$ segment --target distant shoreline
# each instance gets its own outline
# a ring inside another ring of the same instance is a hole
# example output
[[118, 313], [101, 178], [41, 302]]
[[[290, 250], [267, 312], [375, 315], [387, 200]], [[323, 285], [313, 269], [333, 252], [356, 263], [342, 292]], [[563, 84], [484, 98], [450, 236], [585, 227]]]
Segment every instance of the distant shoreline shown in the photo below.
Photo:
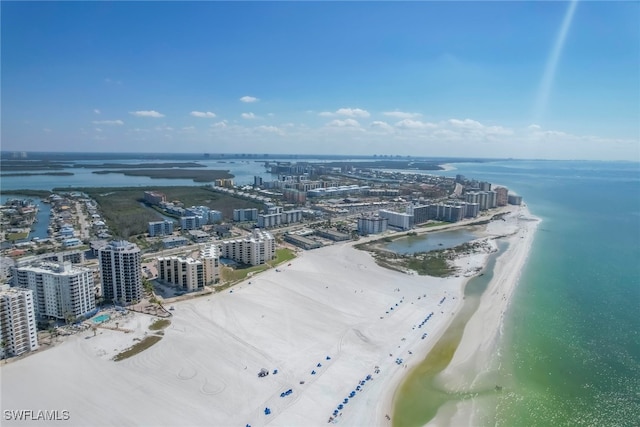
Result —
[[6, 173], [0, 174], [0, 178], [5, 177], [29, 176], [49, 175], [54, 176], [71, 176], [75, 174], [71, 172], [32, 172], [34, 173], [26, 172], [21, 172], [19, 173]]

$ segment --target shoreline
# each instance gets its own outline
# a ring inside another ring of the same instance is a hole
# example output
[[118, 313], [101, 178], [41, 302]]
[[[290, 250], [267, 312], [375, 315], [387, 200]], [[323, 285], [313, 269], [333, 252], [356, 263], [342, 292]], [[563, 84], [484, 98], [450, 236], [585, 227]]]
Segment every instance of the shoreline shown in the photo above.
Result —
[[[268, 270], [223, 292], [199, 299], [176, 302], [171, 325], [165, 329], [163, 339], [142, 353], [120, 362], [113, 362], [110, 357], [128, 347], [147, 332], [148, 322], [144, 315], [134, 314], [120, 327], [136, 331], [131, 334], [105, 329], [96, 337], [89, 331], [68, 337], [60, 344], [2, 367], [3, 411], [27, 408], [66, 409], [71, 413], [70, 425], [84, 426], [99, 423], [103, 425], [246, 425], [256, 426], [327, 425], [338, 405], [344, 405], [332, 424], [389, 426], [394, 393], [411, 368], [422, 361], [461, 308], [464, 287], [475, 271], [486, 264], [489, 253], [466, 255], [455, 261], [466, 270], [458, 277], [438, 278], [405, 274], [379, 267], [370, 253], [352, 248], [354, 241], [304, 253], [279, 271]], [[493, 232], [491, 224], [502, 226], [503, 221], [497, 220], [488, 225], [488, 239], [503, 232], [498, 226]], [[271, 373], [264, 379], [256, 375], [263, 367]], [[22, 421], [7, 421], [6, 425], [30, 425]], [[114, 403], [107, 408], [99, 403], [106, 400]], [[293, 390], [290, 395], [280, 396], [289, 389]]]
[[[534, 235], [540, 219], [530, 214], [527, 206], [522, 206], [504, 218], [517, 222], [511, 227], [510, 234], [503, 238], [510, 246], [497, 257], [493, 272], [493, 276], [482, 295], [478, 306], [465, 325], [462, 337], [450, 361], [442, 371], [436, 374], [433, 380], [437, 387], [449, 392], [466, 393], [473, 393], [490, 391], [496, 386], [494, 374], [496, 360], [493, 354], [502, 340], [503, 317], [507, 310], [530, 251]], [[439, 407], [437, 413], [426, 425], [437, 426], [476, 425], [479, 410], [476, 398], [447, 402]], [[398, 380], [396, 389], [386, 397], [387, 407], [395, 408], [397, 402], [399, 389], [412, 373]], [[504, 234], [501, 223], [491, 222], [483, 233], [486, 236]], [[453, 321], [452, 318], [440, 332], [429, 350], [446, 334]], [[460, 290], [463, 295], [467, 282]]]

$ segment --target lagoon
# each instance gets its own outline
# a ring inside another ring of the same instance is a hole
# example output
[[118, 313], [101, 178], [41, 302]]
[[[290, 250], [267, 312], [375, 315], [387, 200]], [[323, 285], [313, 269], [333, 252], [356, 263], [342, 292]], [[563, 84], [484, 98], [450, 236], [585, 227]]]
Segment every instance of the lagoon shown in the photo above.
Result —
[[463, 229], [434, 232], [418, 235], [412, 235], [396, 239], [384, 246], [385, 249], [402, 255], [419, 253], [452, 248], [469, 242], [478, 238], [473, 232], [472, 227], [467, 227]]

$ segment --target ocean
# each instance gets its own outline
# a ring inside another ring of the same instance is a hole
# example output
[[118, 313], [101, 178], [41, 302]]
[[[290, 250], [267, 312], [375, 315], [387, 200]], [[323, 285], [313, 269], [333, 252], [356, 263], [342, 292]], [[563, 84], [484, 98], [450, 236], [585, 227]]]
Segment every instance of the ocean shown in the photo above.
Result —
[[[531, 252], [505, 320], [504, 335], [496, 356], [501, 366], [499, 374], [502, 390], [490, 411], [492, 418], [483, 420], [486, 425], [509, 426], [636, 426], [640, 411], [640, 237], [640, 164], [631, 162], [554, 161], [510, 160], [481, 163], [454, 163], [455, 170], [434, 173], [449, 176], [462, 174], [468, 177], [504, 185], [521, 195], [532, 213], [543, 220], [537, 231]], [[2, 179], [2, 189], [47, 189], [73, 186], [198, 185], [188, 180], [152, 180], [148, 178], [90, 174], [88, 170], [73, 169], [75, 177], [8, 177]], [[260, 162], [222, 163], [208, 161], [207, 165], [214, 169], [228, 169], [237, 176], [236, 182], [248, 185], [256, 174], [271, 179]]]
[[503, 388], [497, 400], [494, 419], [484, 419], [487, 425], [510, 426], [639, 426], [640, 402], [640, 234], [640, 164], [630, 162], [544, 161], [503, 161], [477, 164], [464, 163], [452, 165], [457, 169], [443, 174], [458, 174], [505, 185], [522, 196], [533, 214], [542, 218], [530, 255], [505, 320], [504, 338], [496, 356], [501, 362], [500, 377]]

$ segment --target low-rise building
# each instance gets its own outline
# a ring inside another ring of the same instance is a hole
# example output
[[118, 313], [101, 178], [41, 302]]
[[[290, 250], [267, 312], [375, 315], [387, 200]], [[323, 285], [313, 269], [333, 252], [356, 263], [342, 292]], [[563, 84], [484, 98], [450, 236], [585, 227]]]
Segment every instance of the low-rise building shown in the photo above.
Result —
[[205, 223], [204, 218], [195, 214], [194, 216], [184, 216], [180, 217], [180, 225], [182, 231], [193, 230], [201, 228]]
[[170, 235], [174, 232], [174, 222], [169, 220], [165, 220], [163, 221], [154, 221], [148, 223], [148, 228], [149, 236], [152, 237]]
[[233, 221], [238, 222], [257, 221], [258, 215], [258, 209], [254, 208], [248, 209], [233, 209]]
[[304, 236], [299, 235], [290, 233], [284, 234], [284, 240], [306, 250], [316, 249], [323, 245], [319, 242], [311, 239]]
[[162, 242], [164, 248], [167, 249], [184, 246], [189, 244], [189, 240], [187, 238], [180, 236], [170, 236], [168, 237], [163, 239]]
[[144, 201], [152, 205], [159, 205], [164, 202], [166, 202], [166, 197], [167, 196], [162, 193], [153, 191], [145, 191], [144, 194]]
[[211, 236], [207, 233], [205, 231], [199, 230], [189, 230], [188, 233], [192, 241], [196, 243], [204, 243], [210, 240]]
[[319, 229], [315, 231], [315, 234], [321, 237], [334, 241], [343, 241], [350, 240], [350, 235], [344, 233], [329, 229]]

